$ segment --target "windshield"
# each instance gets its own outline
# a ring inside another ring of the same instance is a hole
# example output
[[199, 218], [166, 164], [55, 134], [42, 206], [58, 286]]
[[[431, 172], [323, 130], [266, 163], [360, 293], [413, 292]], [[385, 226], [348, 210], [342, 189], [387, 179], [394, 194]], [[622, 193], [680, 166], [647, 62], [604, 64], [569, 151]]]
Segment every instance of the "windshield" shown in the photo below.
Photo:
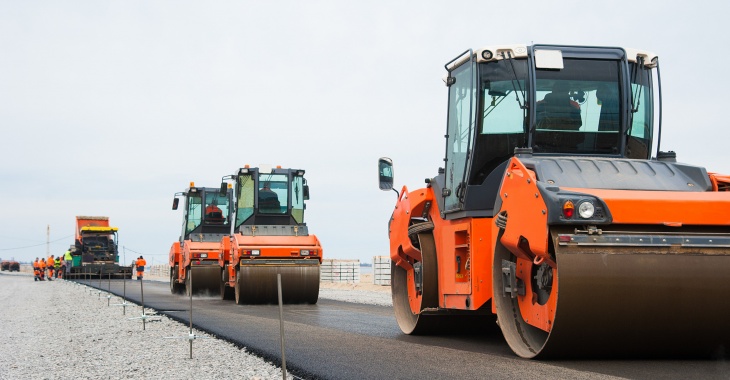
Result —
[[205, 223], [212, 225], [225, 225], [228, 219], [229, 211], [228, 196], [226, 195], [221, 196], [218, 192], [208, 191], [205, 195]]
[[197, 227], [202, 223], [202, 201], [201, 197], [199, 193], [189, 193], [187, 197], [187, 213], [186, 218], [187, 222], [185, 228], [185, 234], [186, 236]]
[[287, 212], [288, 190], [289, 186], [288, 181], [288, 176], [284, 174], [260, 174], [259, 178], [258, 201], [259, 213], [266, 214], [284, 214]]
[[238, 188], [236, 193], [237, 195], [237, 201], [236, 224], [237, 226], [241, 224], [246, 220], [253, 215], [254, 205], [254, 181], [251, 174], [243, 174], [239, 176], [237, 183]]
[[641, 158], [645, 159], [649, 157], [651, 149], [653, 117], [654, 113], [652, 93], [653, 84], [652, 79], [651, 70], [642, 65], [635, 63], [629, 63], [631, 83], [632, 112], [631, 127], [627, 144], [627, 157], [634, 158]]
[[601, 154], [617, 154], [619, 150], [622, 106], [620, 100], [620, 62], [613, 60], [593, 60], [564, 58], [564, 68], [559, 70], [547, 69], [536, 69], [536, 98], [534, 130], [532, 145], [535, 152]]
[[[257, 214], [272, 215], [287, 215], [291, 207], [291, 215], [297, 223], [304, 223], [304, 186], [305, 182], [302, 176], [293, 175], [290, 182], [290, 174], [274, 174], [270, 173], [260, 174], [256, 184], [251, 174], [241, 174], [238, 179], [236, 225], [239, 226], [254, 215], [255, 205], [258, 209]], [[291, 190], [291, 201], [289, 196]]]
[[292, 216], [297, 223], [303, 223], [304, 211], [304, 204], [303, 177], [299, 176], [293, 176], [292, 181]]
[[106, 235], [86, 235], [83, 237], [84, 249], [91, 251], [106, 251], [108, 250], [111, 237]]
[[523, 59], [519, 60], [512, 59], [481, 63], [479, 69], [479, 78], [481, 97], [478, 121], [478, 133], [476, 139], [471, 174], [469, 184], [481, 184], [489, 173], [500, 164], [512, 156], [515, 147], [525, 147], [526, 114], [524, 109], [525, 97], [524, 93], [527, 74], [527, 61]]

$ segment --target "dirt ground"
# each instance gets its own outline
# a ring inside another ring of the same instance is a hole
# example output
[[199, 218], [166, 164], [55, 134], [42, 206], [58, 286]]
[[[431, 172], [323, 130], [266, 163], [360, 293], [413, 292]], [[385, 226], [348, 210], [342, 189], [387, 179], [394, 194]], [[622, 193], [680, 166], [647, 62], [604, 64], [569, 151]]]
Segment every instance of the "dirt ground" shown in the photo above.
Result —
[[377, 285], [373, 284], [373, 274], [360, 274], [360, 283], [345, 283], [323, 282], [319, 283], [321, 288], [334, 289], [365, 290], [370, 291], [390, 293], [390, 286]]

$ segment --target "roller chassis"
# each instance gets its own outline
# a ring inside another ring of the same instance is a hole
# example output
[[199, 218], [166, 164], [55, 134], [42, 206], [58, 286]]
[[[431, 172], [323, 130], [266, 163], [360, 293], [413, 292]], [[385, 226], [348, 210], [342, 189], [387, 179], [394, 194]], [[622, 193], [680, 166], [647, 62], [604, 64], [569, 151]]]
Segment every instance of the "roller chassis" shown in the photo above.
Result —
[[[607, 355], [632, 356], [713, 355], [730, 340], [730, 328], [718, 327], [717, 316], [730, 312], [730, 307], [712, 301], [727, 291], [722, 268], [730, 267], [730, 219], [730, 196], [715, 192], [674, 193], [666, 200], [641, 191], [615, 191], [544, 186], [536, 172], [540, 170], [538, 159], [530, 157], [513, 157], [505, 170], [499, 192], [500, 202], [494, 217], [444, 219], [434, 188], [440, 182], [435, 178], [427, 188], [410, 191], [403, 187], [389, 224], [393, 283], [393, 301], [397, 319], [402, 331], [411, 334], [430, 333], [443, 327], [438, 318], [456, 310], [472, 312], [488, 309], [497, 316], [506, 339], [515, 353], [526, 358]], [[557, 217], [556, 198], [577, 195], [596, 198], [605, 209], [602, 222], [572, 224]], [[684, 308], [712, 310], [692, 318], [715, 327], [711, 329], [681, 329], [685, 315], [675, 313], [679, 298]], [[626, 206], [645, 196], [650, 205], [662, 211], [653, 216], [625, 214]], [[717, 228], [674, 225], [659, 220], [682, 220], [699, 224], [707, 214], [724, 215]], [[669, 206], [677, 198], [696, 207], [691, 215]], [[578, 352], [574, 350], [575, 340], [590, 337], [605, 343], [599, 345], [587, 345]], [[658, 309], [674, 317], [655, 322]], [[643, 316], [648, 323], [636, 323], [635, 316]], [[683, 288], [693, 289], [689, 296]], [[621, 289], [614, 293], [604, 289]], [[699, 285], [694, 278], [704, 279]], [[676, 330], [669, 336], [666, 330]]]

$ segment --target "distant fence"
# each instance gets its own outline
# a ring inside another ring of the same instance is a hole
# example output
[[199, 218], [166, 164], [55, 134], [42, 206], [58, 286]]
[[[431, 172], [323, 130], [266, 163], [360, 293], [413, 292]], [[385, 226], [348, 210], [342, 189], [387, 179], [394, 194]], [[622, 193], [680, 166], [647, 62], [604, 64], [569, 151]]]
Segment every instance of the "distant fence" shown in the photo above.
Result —
[[320, 271], [320, 282], [360, 283], [360, 264], [359, 260], [323, 259]]
[[376, 285], [391, 286], [391, 260], [389, 256], [373, 256], [373, 283]]
[[[320, 282], [346, 283], [360, 283], [360, 260], [331, 259], [324, 259], [320, 269]], [[375, 256], [373, 259], [373, 283], [378, 285], [390, 286], [390, 256]], [[156, 264], [145, 268], [145, 275], [150, 277], [169, 278], [169, 265], [165, 264]]]
[[170, 266], [167, 264], [156, 264], [158, 265], [153, 265], [145, 268], [145, 271], [148, 276], [161, 277], [169, 277], [170, 270]]

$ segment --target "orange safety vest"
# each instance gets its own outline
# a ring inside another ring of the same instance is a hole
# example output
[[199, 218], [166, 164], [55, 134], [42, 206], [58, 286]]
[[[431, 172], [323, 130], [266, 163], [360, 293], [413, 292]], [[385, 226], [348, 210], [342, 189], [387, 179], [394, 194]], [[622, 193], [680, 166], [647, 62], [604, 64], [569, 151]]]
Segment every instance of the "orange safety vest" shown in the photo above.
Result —
[[144, 267], [145, 265], [146, 267], [146, 260], [144, 259], [138, 259], [135, 264], [137, 267], [143, 269], [141, 270], [137, 270], [139, 271], [143, 271]]
[[47, 264], [46, 262], [47, 267], [53, 268], [55, 265], [55, 260], [53, 258], [49, 257], [47, 260]]

